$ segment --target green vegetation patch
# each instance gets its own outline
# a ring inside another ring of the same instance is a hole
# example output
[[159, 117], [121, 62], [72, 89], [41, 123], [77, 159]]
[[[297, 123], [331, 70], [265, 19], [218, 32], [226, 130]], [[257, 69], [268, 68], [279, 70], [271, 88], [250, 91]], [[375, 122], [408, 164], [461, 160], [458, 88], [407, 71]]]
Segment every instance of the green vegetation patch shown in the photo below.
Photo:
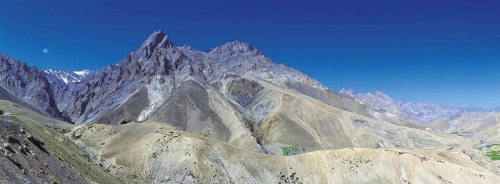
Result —
[[496, 150], [492, 150], [492, 151], [487, 152], [487, 156], [492, 160], [500, 160], [500, 151]]
[[458, 135], [458, 131], [454, 131], [450, 134]]
[[283, 154], [287, 154], [291, 153], [292, 149], [291, 151], [291, 148], [287, 147], [284, 147], [282, 148]]
[[282, 150], [284, 155], [291, 153], [294, 148], [299, 148], [299, 146], [293, 145], [295, 146], [283, 147], [282, 146]]

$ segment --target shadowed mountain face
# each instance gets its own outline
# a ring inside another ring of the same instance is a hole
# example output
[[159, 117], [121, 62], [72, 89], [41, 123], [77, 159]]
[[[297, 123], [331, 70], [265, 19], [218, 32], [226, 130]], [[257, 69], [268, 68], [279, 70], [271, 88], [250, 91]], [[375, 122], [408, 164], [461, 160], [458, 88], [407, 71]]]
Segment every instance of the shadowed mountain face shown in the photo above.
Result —
[[59, 119], [67, 120], [60, 112], [56, 105], [53, 93], [51, 89], [51, 85], [46, 78], [43, 72], [34, 67], [30, 67], [25, 63], [21, 63], [20, 61], [16, 61], [5, 54], [0, 54], [0, 88], [0, 92], [4, 98], [1, 99], [11, 100], [27, 107], [33, 109], [45, 115]]

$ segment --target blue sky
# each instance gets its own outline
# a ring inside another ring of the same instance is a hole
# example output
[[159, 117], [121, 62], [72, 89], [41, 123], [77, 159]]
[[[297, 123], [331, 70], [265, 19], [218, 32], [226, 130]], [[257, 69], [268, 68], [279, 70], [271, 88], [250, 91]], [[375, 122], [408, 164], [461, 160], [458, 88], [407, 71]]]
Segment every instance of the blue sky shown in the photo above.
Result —
[[250, 43], [275, 61], [297, 69], [318, 80], [326, 86], [337, 91], [346, 86], [360, 92], [383, 91], [394, 99], [415, 102], [428, 102], [463, 107], [493, 108], [500, 105], [500, 1], [477, 0], [465, 1], [425, 1], [415, 2], [358, 0], [348, 1], [301, 1], [293, 0], [268, 2], [264, 0], [244, 1], [225, 0], [217, 1], [192, 0], [176, 1], [113, 1], [107, 0], [69, 1], [63, 0], [37, 1], [18, 0], [0, 2], [0, 51], [38, 68], [50, 68], [64, 70], [98, 69], [121, 60], [131, 51], [136, 50], [154, 30], [164, 30], [171, 38], [175, 45], [190, 45], [199, 50], [205, 50], [230, 41], [238, 40]]

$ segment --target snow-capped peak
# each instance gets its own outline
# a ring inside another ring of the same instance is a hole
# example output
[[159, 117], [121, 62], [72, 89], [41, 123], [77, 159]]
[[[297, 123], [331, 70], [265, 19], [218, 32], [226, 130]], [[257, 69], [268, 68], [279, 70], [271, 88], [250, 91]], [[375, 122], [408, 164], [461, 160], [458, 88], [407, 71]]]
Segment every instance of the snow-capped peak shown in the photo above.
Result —
[[89, 70], [85, 69], [85, 70], [78, 71], [74, 71], [72, 72], [83, 77], [85, 77], [91, 73], [93, 73]]
[[62, 81], [66, 84], [72, 83], [79, 82], [84, 78], [93, 73], [89, 70], [73, 71], [65, 71], [49, 69], [45, 69], [44, 72], [48, 75], [46, 75], [49, 80], [58, 79]]

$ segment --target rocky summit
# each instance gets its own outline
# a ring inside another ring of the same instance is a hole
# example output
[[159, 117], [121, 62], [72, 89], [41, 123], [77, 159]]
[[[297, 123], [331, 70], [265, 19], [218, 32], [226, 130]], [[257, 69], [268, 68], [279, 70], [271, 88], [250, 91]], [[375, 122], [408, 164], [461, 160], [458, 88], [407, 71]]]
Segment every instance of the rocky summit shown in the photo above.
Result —
[[60, 71], [49, 69], [43, 71], [11, 58], [6, 54], [0, 54], [0, 116], [2, 152], [0, 159], [5, 166], [0, 169], [0, 182], [9, 183], [30, 182], [41, 183], [53, 180], [65, 183], [500, 183], [497, 155], [500, 141], [495, 135], [500, 118], [497, 112], [472, 112], [457, 108], [423, 103], [415, 104], [393, 100], [382, 92], [360, 94], [348, 89], [336, 92], [327, 88], [315, 80], [295, 69], [275, 63], [262, 52], [248, 43], [237, 41], [227, 43], [203, 52], [189, 46], [175, 47], [173, 40], [162, 31], [155, 31], [137, 49], [125, 55], [123, 60], [96, 71]]

